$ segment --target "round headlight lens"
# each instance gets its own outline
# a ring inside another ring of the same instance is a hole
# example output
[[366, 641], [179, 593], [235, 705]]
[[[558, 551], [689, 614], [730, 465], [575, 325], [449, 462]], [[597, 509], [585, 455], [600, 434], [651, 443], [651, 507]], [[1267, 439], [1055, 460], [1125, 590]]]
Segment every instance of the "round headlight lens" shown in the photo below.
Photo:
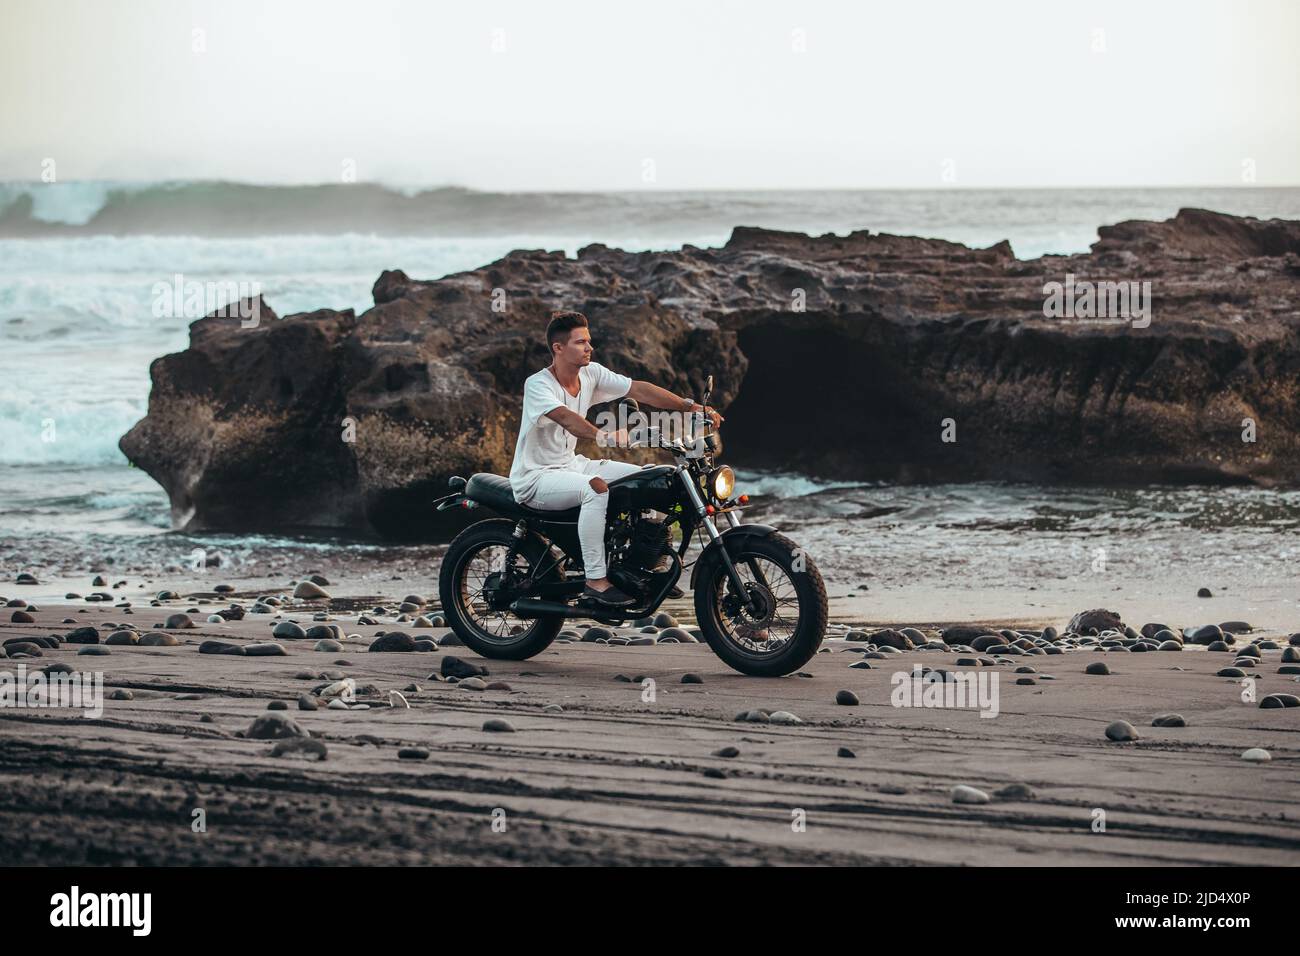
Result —
[[722, 466], [715, 470], [711, 478], [712, 489], [715, 497], [721, 501], [725, 501], [730, 498], [734, 489], [735, 479], [733, 470], [728, 466]]

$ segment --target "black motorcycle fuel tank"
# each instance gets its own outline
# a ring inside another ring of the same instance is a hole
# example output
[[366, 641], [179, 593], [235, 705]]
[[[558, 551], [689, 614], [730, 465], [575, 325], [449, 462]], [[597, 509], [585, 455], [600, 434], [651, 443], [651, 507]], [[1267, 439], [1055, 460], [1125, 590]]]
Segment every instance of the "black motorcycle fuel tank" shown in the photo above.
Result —
[[620, 512], [650, 509], [667, 512], [683, 499], [684, 492], [675, 467], [668, 465], [653, 465], [609, 483], [610, 494], [609, 513], [616, 514]]

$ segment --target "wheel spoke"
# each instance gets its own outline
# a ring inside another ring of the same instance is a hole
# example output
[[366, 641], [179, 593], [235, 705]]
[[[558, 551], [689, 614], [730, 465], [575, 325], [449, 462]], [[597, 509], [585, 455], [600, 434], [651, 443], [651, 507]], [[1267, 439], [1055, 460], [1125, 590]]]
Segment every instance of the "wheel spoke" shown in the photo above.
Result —
[[[478, 550], [471, 553], [464, 559], [459, 577], [458, 596], [465, 616], [483, 639], [495, 642], [507, 639], [514, 641], [527, 635], [535, 625], [536, 621], [520, 618], [504, 610], [494, 609], [488, 605], [487, 593], [493, 577], [505, 575], [507, 546], [496, 543], [487, 543]], [[519, 554], [513, 569], [521, 578], [531, 575], [532, 568], [525, 556]]]
[[[720, 567], [715, 585], [717, 619], [722, 625], [727, 637], [750, 653], [768, 655], [780, 652], [797, 632], [799, 623], [797, 588], [789, 573], [779, 564], [766, 557], [751, 554], [736, 556], [735, 565], [739, 576], [747, 591], [758, 596], [768, 611], [759, 619], [755, 619], [747, 608], [740, 608], [734, 616], [728, 614], [723, 605], [730, 590], [729, 577]], [[795, 607], [795, 616], [793, 622], [780, 614], [780, 610]]]

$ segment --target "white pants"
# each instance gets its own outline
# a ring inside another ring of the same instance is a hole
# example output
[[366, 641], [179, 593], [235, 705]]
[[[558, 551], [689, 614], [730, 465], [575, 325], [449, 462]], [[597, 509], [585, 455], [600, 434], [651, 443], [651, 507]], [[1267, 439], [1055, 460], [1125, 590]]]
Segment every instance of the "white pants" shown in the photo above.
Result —
[[551, 469], [544, 472], [539, 479], [535, 493], [526, 503], [531, 508], [542, 510], [563, 510], [579, 506], [578, 535], [581, 546], [586, 577], [590, 580], [603, 578], [606, 574], [606, 559], [604, 543], [608, 498], [608, 493], [597, 493], [590, 483], [596, 477], [603, 479], [606, 483], [641, 470], [641, 466], [625, 462], [579, 458], [573, 465], [571, 470]]

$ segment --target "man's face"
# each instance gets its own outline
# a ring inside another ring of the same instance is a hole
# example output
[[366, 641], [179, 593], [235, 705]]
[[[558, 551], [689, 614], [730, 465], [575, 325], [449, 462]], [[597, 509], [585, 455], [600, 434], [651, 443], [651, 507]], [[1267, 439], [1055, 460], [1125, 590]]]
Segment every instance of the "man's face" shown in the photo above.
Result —
[[590, 363], [593, 352], [589, 328], [580, 327], [571, 330], [567, 342], [562, 345], [557, 342], [555, 346], [556, 358], [578, 366], [585, 366]]

